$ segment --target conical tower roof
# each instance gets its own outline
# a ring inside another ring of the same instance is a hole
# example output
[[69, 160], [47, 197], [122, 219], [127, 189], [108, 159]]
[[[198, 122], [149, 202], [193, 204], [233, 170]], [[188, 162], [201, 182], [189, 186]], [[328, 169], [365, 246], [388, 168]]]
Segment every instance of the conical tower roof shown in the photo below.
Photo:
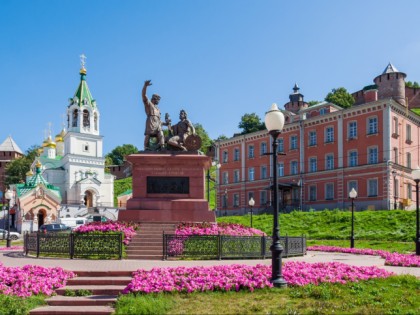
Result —
[[88, 106], [95, 107], [95, 101], [92, 96], [87, 84], [86, 80], [86, 76], [87, 72], [83, 65], [80, 71], [81, 79], [78, 87], [74, 95], [73, 99], [77, 98], [79, 106], [85, 105]]
[[12, 138], [11, 136], [8, 136], [4, 142], [0, 145], [0, 151], [11, 152], [17, 152], [23, 155], [23, 153], [22, 151], [15, 142]]

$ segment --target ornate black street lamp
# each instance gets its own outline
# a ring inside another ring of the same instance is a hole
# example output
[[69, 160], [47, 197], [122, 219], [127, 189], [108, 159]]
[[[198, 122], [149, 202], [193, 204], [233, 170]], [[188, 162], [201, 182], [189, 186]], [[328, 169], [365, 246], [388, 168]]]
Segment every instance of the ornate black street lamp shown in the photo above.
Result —
[[5, 198], [7, 202], [8, 211], [7, 216], [7, 236], [6, 247], [10, 247], [11, 246], [10, 231], [10, 202], [13, 196], [12, 190], [8, 189], [5, 194]]
[[351, 206], [352, 215], [351, 222], [351, 233], [350, 244], [350, 248], [354, 248], [354, 199], [357, 198], [357, 192], [354, 187], [353, 187], [351, 191], [349, 193], [349, 197], [351, 200], [352, 201]]
[[419, 211], [419, 191], [420, 173], [420, 169], [418, 166], [417, 169], [413, 170], [412, 173], [413, 180], [415, 181], [416, 185], [416, 236], [415, 240], [416, 248], [416, 255], [420, 255], [420, 230]]
[[[210, 181], [214, 181], [215, 183], [214, 179], [211, 178], [211, 172], [210, 167], [207, 172], [207, 201], [210, 202]], [[219, 169], [221, 166], [221, 164], [216, 162], [217, 161], [213, 161], [212, 163], [212, 167], [216, 167], [216, 169]]]
[[278, 108], [275, 102], [265, 116], [265, 124], [269, 134], [273, 137], [272, 148], [272, 163], [273, 185], [273, 234], [272, 236], [273, 242], [270, 248], [272, 252], [272, 276], [270, 281], [276, 287], [286, 287], [287, 283], [282, 275], [282, 265], [281, 256], [283, 248], [280, 242], [279, 216], [278, 211], [278, 204], [277, 161], [277, 153], [278, 141], [277, 139], [283, 128], [284, 124], [284, 115]]
[[225, 188], [224, 193], [224, 201], [225, 211], [224, 216], [227, 216], [227, 212], [228, 200], [227, 201], [228, 196], [228, 192], [227, 188]]
[[394, 210], [398, 209], [397, 208], [397, 183], [396, 179], [397, 173], [394, 169], [392, 172], [393, 178], [394, 182], [393, 180], [394, 192]]
[[250, 209], [250, 216], [251, 214], [250, 221], [250, 225], [252, 229], [253, 226], [253, 207], [255, 204], [255, 202], [252, 196], [249, 200], [248, 205], [249, 203]]

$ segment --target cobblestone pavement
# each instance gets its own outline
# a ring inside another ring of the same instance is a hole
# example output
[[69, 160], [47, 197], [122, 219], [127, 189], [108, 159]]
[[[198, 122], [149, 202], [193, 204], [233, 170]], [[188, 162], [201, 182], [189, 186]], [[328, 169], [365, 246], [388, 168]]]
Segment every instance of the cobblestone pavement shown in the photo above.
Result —
[[[165, 261], [161, 260], [92, 260], [74, 259], [40, 258], [26, 257], [21, 252], [15, 251], [2, 251], [0, 254], [0, 261], [5, 266], [22, 266], [30, 264], [46, 267], [61, 267], [67, 270], [76, 271], [134, 271], [138, 269], [144, 269], [149, 270], [155, 267], [202, 266], [240, 264], [253, 265], [260, 264], [271, 265], [271, 259], [237, 260], [183, 260], [179, 261], [169, 260]], [[357, 255], [342, 253], [332, 253], [326, 252], [308, 251], [307, 255], [300, 257], [283, 258], [283, 262], [291, 261], [320, 262], [341, 262], [349, 265], [362, 266], [375, 266], [399, 274], [410, 274], [420, 278], [420, 268], [410, 267], [393, 267], [384, 265], [385, 260], [378, 256], [361, 255]]]

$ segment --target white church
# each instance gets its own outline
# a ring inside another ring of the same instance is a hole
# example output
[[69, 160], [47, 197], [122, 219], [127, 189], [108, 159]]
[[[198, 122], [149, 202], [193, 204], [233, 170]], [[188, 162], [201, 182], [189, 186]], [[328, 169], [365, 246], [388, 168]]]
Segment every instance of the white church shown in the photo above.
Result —
[[103, 137], [100, 133], [100, 113], [96, 103], [91, 94], [86, 81], [85, 58], [82, 54], [81, 58], [80, 83], [73, 97], [69, 99], [69, 104], [67, 108], [67, 130], [63, 129], [54, 139], [49, 135], [41, 147], [39, 161], [42, 165], [42, 175], [50, 184], [59, 187], [62, 199], [62, 204], [57, 217], [69, 217], [86, 216], [89, 210], [95, 209], [95, 213], [102, 215], [112, 220], [116, 220], [119, 212], [114, 207], [114, 176], [105, 172], [105, 159], [103, 155]]

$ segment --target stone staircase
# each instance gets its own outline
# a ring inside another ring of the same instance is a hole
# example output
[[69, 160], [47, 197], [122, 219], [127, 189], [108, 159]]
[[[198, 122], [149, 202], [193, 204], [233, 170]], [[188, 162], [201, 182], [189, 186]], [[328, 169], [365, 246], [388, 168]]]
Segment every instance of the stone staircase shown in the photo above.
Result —
[[161, 222], [157, 223], [140, 223], [139, 229], [137, 234], [132, 240], [128, 246], [126, 250], [127, 255], [126, 259], [151, 260], [159, 260], [163, 259], [163, 231], [167, 234], [174, 234], [177, 224], [178, 223], [164, 223]]
[[[77, 277], [73, 279], [68, 280], [66, 286], [56, 290], [57, 295], [47, 299], [48, 306], [39, 307], [30, 311], [30, 314], [39, 315], [50, 315], [54, 314], [65, 315], [76, 315], [80, 314], [99, 315], [103, 315], [112, 314], [114, 310], [112, 306], [115, 302], [117, 297], [132, 279], [132, 271], [77, 271]], [[88, 290], [93, 294], [89, 296], [64, 296], [66, 290]]]

